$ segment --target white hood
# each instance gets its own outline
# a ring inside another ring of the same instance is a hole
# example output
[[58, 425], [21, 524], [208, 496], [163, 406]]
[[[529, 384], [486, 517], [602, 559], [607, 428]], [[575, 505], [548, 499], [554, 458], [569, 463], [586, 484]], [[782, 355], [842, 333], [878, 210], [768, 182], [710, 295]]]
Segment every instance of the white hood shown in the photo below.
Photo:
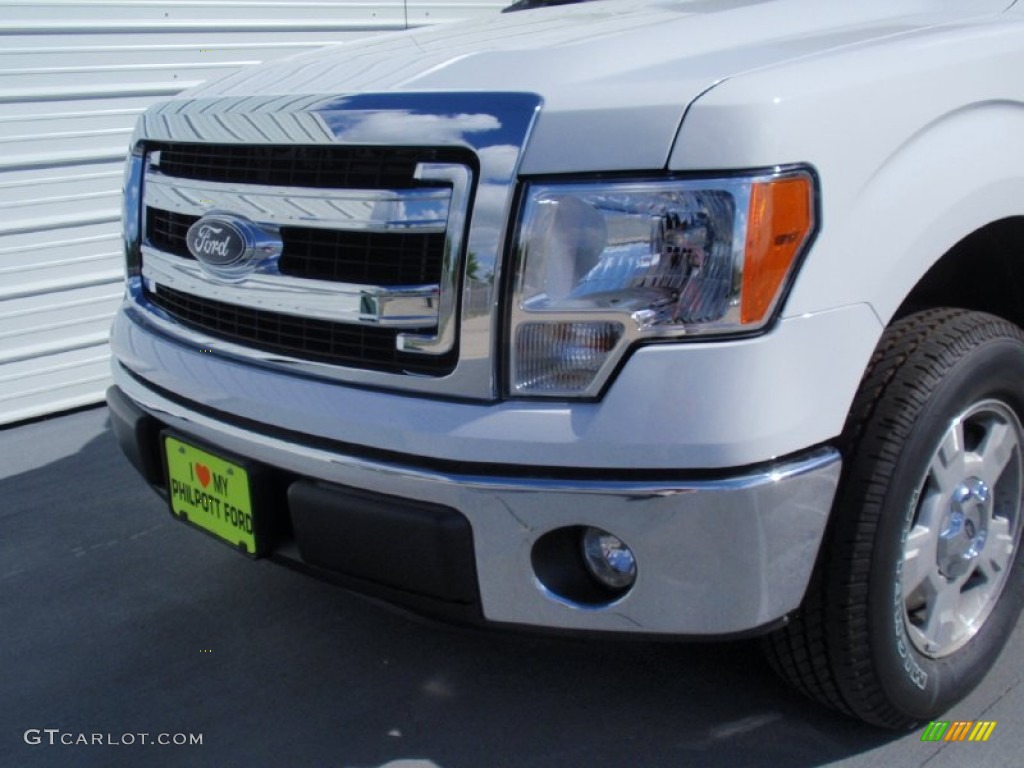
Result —
[[594, 2], [502, 14], [471, 22], [387, 35], [329, 47], [253, 68], [182, 94], [182, 98], [294, 95], [340, 95], [402, 91], [513, 91], [539, 93], [544, 103], [523, 160], [522, 172], [653, 170], [664, 167], [686, 108], [705, 91], [723, 80], [746, 72], [964, 18], [1002, 11], [1011, 0], [769, 0], [602, 0]]

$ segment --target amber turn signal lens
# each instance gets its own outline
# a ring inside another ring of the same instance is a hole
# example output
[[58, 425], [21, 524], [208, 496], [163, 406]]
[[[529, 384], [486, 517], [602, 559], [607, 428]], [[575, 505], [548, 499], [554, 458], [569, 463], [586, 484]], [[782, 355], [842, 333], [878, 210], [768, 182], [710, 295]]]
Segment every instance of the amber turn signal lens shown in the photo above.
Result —
[[741, 307], [741, 324], [755, 324], [763, 322], [779, 294], [782, 284], [810, 235], [814, 225], [814, 207], [812, 182], [809, 176], [799, 175], [758, 182], [752, 185], [751, 192], [743, 275]]

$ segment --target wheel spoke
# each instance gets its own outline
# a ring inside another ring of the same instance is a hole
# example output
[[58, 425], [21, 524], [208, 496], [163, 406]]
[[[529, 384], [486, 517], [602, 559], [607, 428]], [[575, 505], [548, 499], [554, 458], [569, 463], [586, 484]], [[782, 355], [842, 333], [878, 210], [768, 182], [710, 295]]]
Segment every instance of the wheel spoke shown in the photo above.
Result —
[[995, 583], [1003, 575], [1010, 564], [1014, 551], [1014, 541], [1010, 529], [1009, 521], [1004, 518], [994, 518], [989, 525], [988, 537], [983, 550], [979, 558], [977, 568], [989, 583]]
[[933, 579], [937, 574], [936, 551], [937, 537], [931, 528], [920, 525], [914, 527], [908, 536], [904, 549], [904, 559], [902, 577], [904, 599], [908, 597], [919, 589], [924, 583]]
[[[914, 528], [922, 527], [937, 534], [942, 521], [942, 512], [945, 505], [948, 501], [941, 493], [933, 492], [926, 495], [920, 500], [914, 524]], [[913, 529], [910, 534], [913, 535]]]
[[1013, 460], [1019, 446], [1016, 433], [1009, 425], [999, 422], [992, 422], [984, 439], [977, 451], [980, 462], [977, 473], [990, 489], [995, 487], [1007, 465]]
[[962, 420], [958, 419], [951, 424], [934, 456], [929, 472], [941, 494], [949, 496], [965, 477], [967, 458], [964, 445], [964, 429]]
[[927, 618], [922, 629], [930, 647], [937, 649], [949, 645], [955, 641], [960, 633], [963, 622], [959, 615], [960, 595], [960, 590], [958, 586], [946, 583], [934, 596], [927, 609]]

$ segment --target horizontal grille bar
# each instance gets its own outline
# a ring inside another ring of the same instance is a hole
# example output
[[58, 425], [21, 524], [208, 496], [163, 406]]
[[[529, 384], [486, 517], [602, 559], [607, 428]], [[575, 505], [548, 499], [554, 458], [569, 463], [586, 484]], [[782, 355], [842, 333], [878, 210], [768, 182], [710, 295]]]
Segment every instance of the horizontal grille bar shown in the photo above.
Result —
[[148, 300], [183, 324], [228, 341], [291, 357], [394, 373], [408, 373], [438, 376], [450, 373], [456, 361], [456, 350], [437, 356], [426, 356], [399, 352], [396, 347], [397, 330], [393, 329], [333, 322], [253, 309], [193, 296], [159, 285], [152, 291], [146, 290], [144, 294]]
[[[353, 323], [409, 329], [411, 335], [426, 327], [435, 327], [439, 321], [439, 286], [435, 284], [402, 286], [377, 286], [305, 279], [256, 270], [225, 280], [212, 275], [195, 259], [183, 259], [142, 245], [142, 277], [148, 286], [161, 285], [193, 296], [240, 306], [249, 306], [265, 311], [342, 323]], [[404, 346], [406, 337], [401, 337], [398, 346]]]
[[452, 189], [445, 186], [424, 184], [414, 188], [394, 190], [340, 189], [320, 189], [199, 181], [166, 176], [152, 163], [143, 178], [147, 205], [176, 213], [199, 216], [218, 211], [227, 211], [262, 225], [356, 230], [378, 232], [445, 232]]

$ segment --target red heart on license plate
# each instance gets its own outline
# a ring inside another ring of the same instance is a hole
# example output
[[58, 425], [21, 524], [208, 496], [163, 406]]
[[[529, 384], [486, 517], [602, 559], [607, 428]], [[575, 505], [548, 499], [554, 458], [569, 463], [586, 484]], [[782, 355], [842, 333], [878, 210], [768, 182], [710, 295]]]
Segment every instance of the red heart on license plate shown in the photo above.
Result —
[[197, 462], [195, 465], [195, 474], [200, 483], [204, 488], [209, 485], [211, 478], [211, 473], [209, 468], [204, 465]]

